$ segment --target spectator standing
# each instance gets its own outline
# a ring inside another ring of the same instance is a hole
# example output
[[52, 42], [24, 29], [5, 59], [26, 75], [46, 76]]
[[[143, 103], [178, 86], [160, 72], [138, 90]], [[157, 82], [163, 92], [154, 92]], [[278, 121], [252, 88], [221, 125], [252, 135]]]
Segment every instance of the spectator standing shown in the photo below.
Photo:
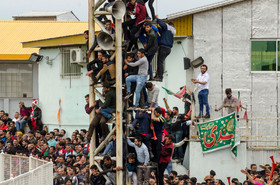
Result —
[[144, 184], [147, 185], [149, 180], [150, 172], [149, 168], [147, 168], [147, 167], [149, 160], [149, 153], [148, 149], [145, 144], [142, 143], [142, 138], [138, 137], [137, 136], [134, 140], [134, 143], [130, 141], [131, 140], [127, 138], [127, 141], [128, 145], [135, 148], [137, 155], [137, 160], [138, 164], [137, 171], [137, 184], [143, 184], [143, 173], [144, 175]]
[[[210, 111], [208, 102], [209, 88], [210, 78], [207, 72], [208, 68], [207, 65], [203, 64], [200, 68], [201, 68], [201, 72], [196, 79], [191, 79], [191, 80], [194, 84], [198, 84], [198, 95], [199, 105], [200, 109], [198, 117], [201, 118], [202, 116], [205, 118], [210, 118]], [[207, 115], [203, 116], [203, 108], [204, 104], [206, 107], [206, 114]]]
[[158, 107], [158, 98], [160, 89], [159, 89], [157, 85], [150, 83], [152, 82], [147, 82], [145, 86], [146, 87], [148, 91], [148, 95], [146, 105], [147, 107], [148, 105], [149, 109], [150, 111], [153, 107], [154, 108]]
[[237, 111], [238, 101], [238, 99], [237, 98], [232, 96], [232, 92], [231, 88], [227, 88], [225, 91], [225, 93], [227, 97], [225, 98], [224, 99], [223, 104], [218, 108], [214, 110], [217, 111], [218, 111], [225, 107], [226, 108], [228, 109], [228, 114], [232, 113], [236, 111]]
[[152, 28], [152, 24], [149, 22], [148, 21], [145, 25], [145, 29], [147, 38], [147, 43], [144, 47], [145, 52], [147, 57], [147, 59], [149, 63], [149, 71], [150, 79], [148, 80], [153, 80], [153, 72], [151, 63], [155, 54], [156, 53], [158, 49], [158, 45], [157, 36], [153, 29]]
[[131, 82], [136, 82], [136, 91], [135, 89], [136, 96], [135, 103], [135, 107], [137, 107], [139, 106], [140, 96], [141, 91], [147, 80], [148, 62], [147, 58], [144, 53], [146, 52], [142, 49], [139, 49], [137, 53], [138, 59], [139, 57], [138, 61], [134, 62], [134, 63], [127, 60], [125, 60], [125, 62], [128, 66], [137, 67], [138, 65], [138, 74], [136, 75], [131, 75], [126, 78], [127, 94], [126, 99], [127, 99], [134, 94], [131, 93]]
[[158, 18], [158, 14], [156, 17], [157, 23], [158, 23], [160, 27], [159, 26], [160, 39], [158, 52], [157, 71], [155, 80], [158, 81], [162, 81], [163, 77], [164, 67], [164, 62], [166, 58], [171, 52], [171, 48], [173, 47], [173, 43], [174, 35], [176, 34], [176, 30], [174, 25], [172, 22], [168, 22], [168, 24], [164, 23], [161, 19]]
[[[133, 183], [133, 185], [137, 185], [137, 176], [136, 172], [137, 164], [135, 160], [135, 158], [136, 158], [134, 153], [132, 153], [128, 155], [127, 171], [128, 171], [127, 177], [130, 178], [132, 177]], [[132, 184], [131, 182], [130, 184]]]
[[159, 178], [158, 176], [159, 181], [159, 185], [163, 185], [164, 184], [163, 182], [164, 172], [167, 167], [168, 163], [171, 161], [173, 149], [173, 145], [174, 137], [171, 135], [167, 135], [166, 137], [165, 135], [165, 140], [163, 141], [163, 145], [162, 145], [160, 154], [159, 169]]
[[151, 118], [153, 125], [152, 127], [151, 125], [151, 129], [154, 130], [157, 140], [155, 140], [154, 145], [153, 147], [152, 145], [152, 151], [154, 155], [154, 157], [153, 162], [158, 163], [160, 158], [160, 152], [157, 151], [161, 151], [161, 145], [162, 137], [163, 125], [164, 125], [166, 120], [165, 119], [162, 115], [162, 109], [159, 107], [158, 107], [154, 109], [153, 107], [152, 111]]

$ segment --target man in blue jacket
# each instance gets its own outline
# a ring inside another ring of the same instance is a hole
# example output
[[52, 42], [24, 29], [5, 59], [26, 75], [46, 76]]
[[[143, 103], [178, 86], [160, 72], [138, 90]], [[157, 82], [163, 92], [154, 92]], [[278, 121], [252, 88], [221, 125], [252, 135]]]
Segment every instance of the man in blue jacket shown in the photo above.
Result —
[[158, 18], [158, 15], [156, 15], [156, 20], [160, 27], [159, 28], [159, 32], [161, 36], [160, 43], [159, 42], [158, 56], [157, 67], [157, 71], [155, 79], [157, 81], [162, 81], [163, 77], [164, 65], [164, 62], [167, 56], [171, 53], [171, 49], [173, 46], [173, 40], [175, 33], [176, 35], [176, 30], [173, 23], [171, 22], [167, 23], [169, 24], [164, 23], [161, 19]]

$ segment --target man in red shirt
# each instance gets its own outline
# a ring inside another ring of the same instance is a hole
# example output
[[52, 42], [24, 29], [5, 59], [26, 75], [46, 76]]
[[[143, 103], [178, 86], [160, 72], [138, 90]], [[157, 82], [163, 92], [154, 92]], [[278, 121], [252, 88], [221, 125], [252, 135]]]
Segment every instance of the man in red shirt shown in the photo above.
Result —
[[7, 126], [4, 124], [3, 120], [0, 120], [0, 130], [7, 130]]
[[163, 182], [164, 172], [167, 166], [171, 159], [173, 151], [173, 146], [174, 136], [170, 134], [165, 136], [165, 141], [164, 139], [163, 144], [161, 148], [159, 164], [158, 169], [159, 167], [159, 185], [163, 185], [164, 184]]

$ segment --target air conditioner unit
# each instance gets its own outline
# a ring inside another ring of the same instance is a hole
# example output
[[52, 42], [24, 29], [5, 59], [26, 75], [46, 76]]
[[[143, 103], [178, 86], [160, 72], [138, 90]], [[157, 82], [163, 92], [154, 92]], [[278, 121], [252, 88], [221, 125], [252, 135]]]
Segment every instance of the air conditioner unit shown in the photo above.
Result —
[[79, 48], [75, 49], [70, 49], [70, 63], [82, 63], [84, 62], [83, 57], [83, 50]]

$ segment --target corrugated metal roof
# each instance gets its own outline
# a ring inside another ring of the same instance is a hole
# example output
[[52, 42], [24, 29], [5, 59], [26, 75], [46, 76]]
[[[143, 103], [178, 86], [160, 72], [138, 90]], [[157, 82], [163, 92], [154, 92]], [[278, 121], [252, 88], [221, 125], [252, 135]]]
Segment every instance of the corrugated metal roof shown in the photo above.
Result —
[[206, 11], [217, 8], [229, 5], [243, 1], [246, 1], [244, 0], [224, 0], [224, 1], [208, 5], [192, 9], [179, 12], [167, 15], [167, 18], [170, 20], [185, 16]]
[[56, 16], [67, 13], [73, 13], [70, 11], [31, 11], [33, 12], [29, 12], [14, 16], [12, 17], [32, 17], [36, 16], [34, 17], [39, 16]]
[[88, 29], [88, 22], [80, 21], [0, 21], [0, 54], [30, 54], [34, 52], [38, 52], [39, 48], [23, 48], [21, 43], [34, 40], [38, 40], [56, 37], [60, 37], [68, 35], [73, 35], [82, 33]]

